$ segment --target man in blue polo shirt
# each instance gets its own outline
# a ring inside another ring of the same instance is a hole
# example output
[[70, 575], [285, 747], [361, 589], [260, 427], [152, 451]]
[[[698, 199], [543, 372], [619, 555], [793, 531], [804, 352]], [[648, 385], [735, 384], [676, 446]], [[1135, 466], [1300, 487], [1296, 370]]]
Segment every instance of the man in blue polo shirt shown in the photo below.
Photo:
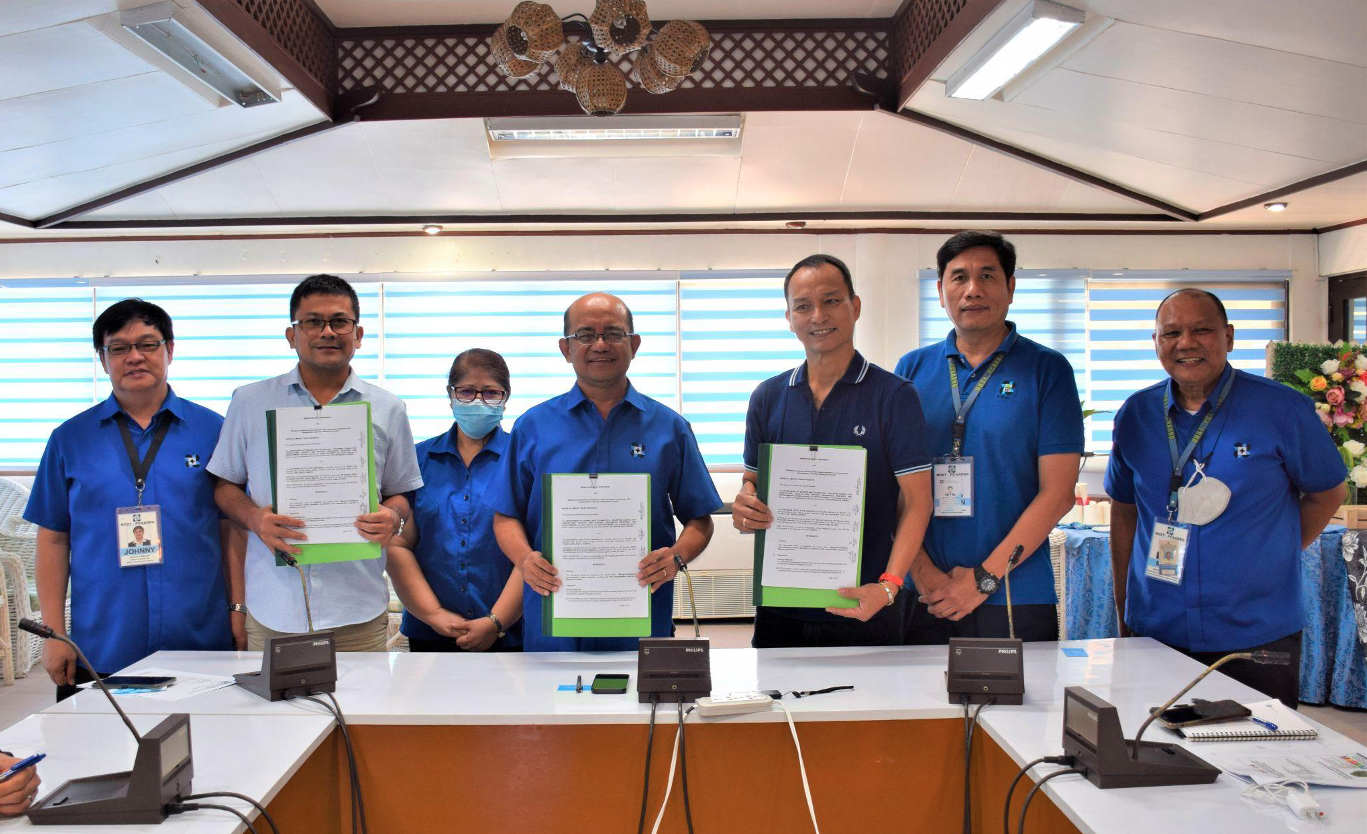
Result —
[[1225, 673], [1294, 708], [1298, 700], [1301, 618], [1299, 553], [1320, 534], [1345, 497], [1346, 467], [1308, 397], [1274, 381], [1234, 369], [1226, 359], [1234, 343], [1234, 329], [1219, 298], [1205, 290], [1187, 289], [1172, 293], [1159, 305], [1153, 337], [1157, 355], [1169, 379], [1133, 394], [1117, 412], [1105, 489], [1113, 499], [1111, 544], [1117, 607], [1123, 612], [1122, 633], [1148, 636], [1208, 664], [1228, 653], [1262, 649], [1290, 654], [1288, 665], [1259, 665], [1240, 659], [1221, 667]]
[[[675, 553], [686, 563], [698, 558], [714, 532], [710, 516], [722, 503], [708, 473], [691, 428], [679, 414], [637, 391], [627, 379], [628, 368], [642, 341], [633, 331], [632, 313], [618, 297], [596, 292], [577, 299], [565, 312], [561, 353], [574, 369], [577, 384], [568, 392], [531, 408], [517, 420], [502, 460], [504, 474], [491, 483], [485, 502], [495, 511], [494, 532], [500, 548], [524, 574], [524, 651], [601, 651], [636, 650], [637, 638], [562, 638], [542, 634], [541, 597], [561, 588], [558, 571], [542, 555], [542, 476], [549, 473], [650, 473], [651, 492], [651, 552], [638, 564], [637, 581], [651, 588], [651, 636], [673, 636], [673, 579], [676, 573]], [[676, 539], [674, 517], [685, 525]]]
[[920, 603], [909, 607], [905, 641], [914, 644], [944, 644], [951, 637], [1003, 637], [1008, 635], [1004, 574], [1017, 547], [1021, 555], [1010, 575], [1016, 637], [1029, 641], [1057, 640], [1056, 598], [1046, 536], [1074, 503], [1074, 490], [1084, 441], [1082, 416], [1073, 370], [1063, 355], [1020, 335], [1006, 316], [1015, 292], [1015, 246], [995, 232], [965, 231], [950, 238], [937, 253], [939, 301], [955, 326], [943, 342], [908, 353], [898, 362], [897, 373], [913, 382], [921, 396], [934, 455], [935, 506], [922, 553], [911, 568]]
[[[930, 453], [924, 443], [925, 430], [918, 393], [910, 383], [868, 362], [853, 347], [854, 326], [862, 309], [848, 267], [837, 258], [819, 253], [797, 263], [785, 279], [786, 319], [805, 350], [806, 361], [798, 368], [764, 381], [752, 394], [747, 414], [742, 489], [733, 503], [733, 525], [744, 533], [770, 528], [774, 516], [756, 494], [760, 447], [764, 443], [854, 445], [867, 449], [865, 517], [858, 587], [839, 589], [842, 596], [858, 600], [858, 608], [803, 609], [762, 606], [757, 610], [752, 644], [757, 648], [796, 646], [893, 645], [901, 643], [900, 589], [921, 543], [930, 511]], [[898, 499], [905, 499], [906, 511], [899, 516]]]
[[[246, 537], [220, 516], [213, 499], [214, 480], [204, 467], [216, 444], [223, 421], [218, 414], [175, 395], [166, 379], [175, 346], [171, 320], [162, 308], [140, 299], [127, 299], [110, 306], [93, 323], [93, 344], [113, 388], [110, 398], [63, 423], [50, 435], [23, 518], [38, 526], [36, 567], [39, 601], [46, 625], [65, 634], [64, 611], [69, 580], [71, 589], [71, 634], [101, 675], [110, 674], [158, 650], [225, 650], [246, 645], [242, 618], [230, 619], [226, 583], [229, 555], [242, 556]], [[52, 639], [44, 643], [44, 667], [58, 688], [58, 700], [75, 693], [75, 685], [91, 679], [68, 646]]]

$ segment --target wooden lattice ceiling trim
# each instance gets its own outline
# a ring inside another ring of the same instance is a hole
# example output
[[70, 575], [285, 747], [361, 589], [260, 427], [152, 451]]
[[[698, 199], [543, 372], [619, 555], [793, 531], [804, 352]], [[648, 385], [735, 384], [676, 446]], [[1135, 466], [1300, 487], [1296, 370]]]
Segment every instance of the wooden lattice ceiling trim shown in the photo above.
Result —
[[[708, 61], [673, 92], [656, 97], [633, 85], [624, 113], [656, 113], [778, 110], [867, 109], [872, 102], [849, 87], [854, 75], [888, 78], [889, 38], [885, 20], [817, 20], [809, 21], [704, 21], [713, 39]], [[505, 79], [496, 70], [486, 42], [492, 27], [460, 27], [388, 30], [340, 30], [337, 34], [338, 92], [375, 86], [383, 93], [380, 102], [366, 112], [366, 120], [393, 118], [460, 118], [509, 115], [571, 115], [579, 110], [558, 88], [559, 80], [550, 64], [525, 79]], [[617, 60], [624, 73], [630, 70], [630, 55]]]
[[891, 19], [891, 75], [898, 83], [898, 105], [903, 106], [958, 44], [1004, 0], [906, 0]]
[[336, 52], [332, 25], [310, 0], [197, 0], [203, 8], [262, 57], [325, 114], [331, 115], [336, 82]]

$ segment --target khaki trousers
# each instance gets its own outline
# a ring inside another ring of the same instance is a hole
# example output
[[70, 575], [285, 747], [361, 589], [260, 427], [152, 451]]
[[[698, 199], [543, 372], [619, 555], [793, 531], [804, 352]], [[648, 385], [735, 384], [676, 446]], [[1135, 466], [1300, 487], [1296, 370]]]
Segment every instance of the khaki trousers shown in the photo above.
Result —
[[[358, 652], [386, 652], [388, 616], [388, 611], [369, 621], [330, 629], [335, 635], [335, 651]], [[267, 639], [288, 634], [270, 629], [257, 621], [248, 613], [246, 617], [246, 625], [249, 651], [263, 651]]]

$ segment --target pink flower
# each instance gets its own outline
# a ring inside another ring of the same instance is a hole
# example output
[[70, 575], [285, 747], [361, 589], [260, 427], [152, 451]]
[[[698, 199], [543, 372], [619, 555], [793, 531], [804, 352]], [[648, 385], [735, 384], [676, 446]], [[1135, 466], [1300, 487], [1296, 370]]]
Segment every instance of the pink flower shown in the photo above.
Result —
[[1317, 410], [1316, 413], [1319, 418], [1326, 428], [1332, 428], [1333, 423], [1333, 419], [1329, 413], [1327, 412]]
[[1353, 414], [1344, 411], [1340, 408], [1334, 411], [1333, 416], [1333, 422], [1335, 426], [1347, 426], [1352, 423], [1355, 418]]
[[1343, 387], [1336, 386], [1329, 389], [1325, 392], [1326, 401], [1330, 404], [1336, 406], [1343, 404], [1345, 397]]

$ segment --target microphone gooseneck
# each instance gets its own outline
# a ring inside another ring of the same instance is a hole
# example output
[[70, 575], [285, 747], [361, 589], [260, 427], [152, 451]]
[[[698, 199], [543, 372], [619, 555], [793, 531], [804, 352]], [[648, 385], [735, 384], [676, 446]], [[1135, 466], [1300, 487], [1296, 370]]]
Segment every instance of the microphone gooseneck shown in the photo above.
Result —
[[17, 625], [20, 629], [46, 639], [54, 639], [71, 647], [75, 652], [78, 658], [91, 674], [95, 683], [108, 699], [110, 703], [138, 742], [142, 742], [142, 738], [127, 715], [119, 705], [111, 692], [104, 683], [99, 674], [88, 660], [78, 645], [67, 637], [56, 633], [51, 627], [28, 618], [22, 618]]
[[1014, 621], [1012, 607], [1009, 575], [1011, 571], [1017, 563], [1023, 553], [1023, 545], [1017, 545], [1014, 549], [1009, 559], [1006, 571], [1003, 576], [1006, 598], [1006, 604], [1008, 619], [1009, 638], [1013, 640], [1016, 639], [1014, 631]]

